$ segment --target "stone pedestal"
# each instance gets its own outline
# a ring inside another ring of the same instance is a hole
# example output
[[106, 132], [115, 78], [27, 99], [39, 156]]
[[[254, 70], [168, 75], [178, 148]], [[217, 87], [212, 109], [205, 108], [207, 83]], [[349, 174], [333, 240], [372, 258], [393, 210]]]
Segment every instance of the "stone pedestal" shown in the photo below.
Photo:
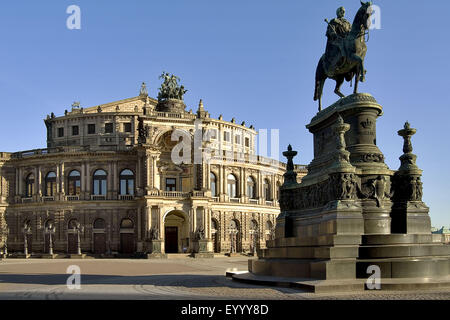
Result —
[[86, 254], [70, 254], [68, 257], [71, 259], [84, 259], [86, 256]]
[[197, 252], [194, 252], [193, 255], [194, 258], [214, 258], [214, 253], [211, 251], [209, 249], [211, 241], [207, 239], [201, 239], [203, 240], [198, 240], [197, 243], [196, 248], [197, 246]]
[[51, 254], [45, 253], [41, 255], [41, 258], [44, 259], [55, 259], [57, 256], [57, 254]]
[[[412, 154], [411, 136], [416, 132], [407, 125], [397, 133], [405, 139], [400, 169], [396, 171], [390, 170], [384, 162], [384, 156], [376, 145], [376, 121], [382, 114], [382, 108], [370, 94], [355, 94], [341, 100], [316, 115], [307, 127], [314, 136], [314, 158], [308, 167], [308, 173], [299, 185], [296, 181], [292, 159], [296, 154], [290, 146], [284, 154], [288, 159], [287, 170], [280, 194], [280, 204], [281, 212], [277, 219], [275, 239], [267, 242], [267, 248], [258, 252], [258, 259], [249, 260], [249, 273], [232, 276], [237, 280], [257, 282], [269, 282], [268, 277], [292, 278], [291, 285], [309, 278], [311, 285], [339, 289], [369, 277], [367, 268], [374, 265], [380, 267], [382, 279], [392, 281], [402, 278], [412, 278], [405, 282], [405, 287], [412, 284], [425, 285], [425, 278], [444, 279], [450, 286], [450, 247], [432, 237], [428, 208], [422, 201], [422, 184], [420, 180], [421, 172], [415, 164], [416, 156]], [[403, 286], [397, 283], [394, 287], [398, 289]], [[363, 281], [357, 287], [364, 288]]]
[[149, 244], [150, 253], [146, 255], [148, 259], [153, 259], [166, 258], [166, 256], [163, 252], [162, 254], [162, 245], [163, 241], [161, 240], [151, 240]]
[[165, 100], [159, 101], [156, 107], [156, 111], [160, 112], [179, 113], [184, 113], [185, 111], [186, 106], [182, 100], [174, 99], [167, 99]]

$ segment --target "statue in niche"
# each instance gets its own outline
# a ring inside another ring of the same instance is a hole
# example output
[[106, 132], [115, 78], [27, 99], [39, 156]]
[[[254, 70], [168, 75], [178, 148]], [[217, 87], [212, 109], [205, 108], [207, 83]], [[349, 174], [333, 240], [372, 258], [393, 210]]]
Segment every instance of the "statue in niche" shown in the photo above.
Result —
[[197, 230], [195, 234], [195, 238], [198, 240], [204, 240], [205, 238], [205, 232], [203, 226], [200, 226]]
[[158, 240], [160, 239], [159, 234], [159, 229], [155, 227], [152, 227], [150, 230], [150, 240]]

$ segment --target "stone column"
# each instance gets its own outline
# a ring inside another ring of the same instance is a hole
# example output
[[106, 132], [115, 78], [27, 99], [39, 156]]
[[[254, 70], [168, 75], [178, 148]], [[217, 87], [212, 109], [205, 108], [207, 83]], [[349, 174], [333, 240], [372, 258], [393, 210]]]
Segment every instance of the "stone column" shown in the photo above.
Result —
[[148, 191], [152, 189], [152, 176], [153, 172], [152, 167], [153, 165], [152, 160], [152, 156], [148, 154], [147, 154], [145, 158], [146, 166], [146, 187], [145, 185], [146, 194], [148, 194]]
[[118, 177], [120, 173], [118, 171], [118, 163], [119, 162], [115, 161], [113, 163], [113, 184], [112, 189], [113, 195], [113, 199], [118, 199], [118, 194], [119, 190], [118, 183]]
[[88, 161], [86, 164], [86, 200], [88, 200], [90, 199], [91, 187], [91, 179], [90, 168], [90, 164]]
[[15, 196], [19, 196], [19, 182], [18, 184], [19, 176], [19, 172], [18, 168], [15, 168]]
[[191, 209], [191, 228], [192, 232], [195, 232], [197, 228], [197, 207], [193, 206]]
[[141, 195], [142, 189], [141, 183], [142, 179], [141, 174], [141, 157], [138, 153], [136, 168], [136, 189], [139, 197]]
[[39, 166], [36, 166], [34, 170], [35, 171], [34, 178], [35, 176], [34, 189], [34, 196], [39, 196], [40, 192], [39, 175], [40, 169], [39, 171]]
[[42, 196], [43, 192], [43, 189], [46, 187], [43, 185], [42, 176], [42, 171], [40, 166], [38, 166], [38, 174], [36, 178], [36, 183], [38, 190], [38, 195], [39, 197]]
[[85, 189], [86, 181], [86, 171], [85, 164], [86, 163], [82, 162], [81, 167], [81, 194], [84, 194], [86, 187]]
[[61, 181], [60, 164], [58, 163], [55, 164], [56, 168], [56, 186], [57, 186], [56, 190], [56, 194], [54, 194], [54, 199], [57, 200], [62, 200], [61, 195]]
[[60, 191], [63, 198], [65, 194], [65, 163], [63, 162], [61, 163], [60, 180], [61, 182], [60, 187]]
[[152, 159], [152, 186], [160, 190], [161, 188], [160, 179], [159, 181], [157, 174], [158, 176], [157, 167], [157, 160], [158, 156], [154, 156]]
[[109, 160], [108, 166], [107, 185], [107, 199], [114, 199], [112, 198], [113, 190], [113, 177], [115, 176], [115, 172], [114, 172], [112, 163]]
[[138, 233], [137, 235], [138, 241], [139, 243], [142, 239], [142, 221], [141, 217], [142, 211], [142, 207], [139, 206], [137, 209], [137, 229]]
[[18, 185], [19, 185], [18, 195], [21, 196], [23, 195], [23, 169], [21, 168], [19, 168], [19, 175], [18, 177], [19, 181]]

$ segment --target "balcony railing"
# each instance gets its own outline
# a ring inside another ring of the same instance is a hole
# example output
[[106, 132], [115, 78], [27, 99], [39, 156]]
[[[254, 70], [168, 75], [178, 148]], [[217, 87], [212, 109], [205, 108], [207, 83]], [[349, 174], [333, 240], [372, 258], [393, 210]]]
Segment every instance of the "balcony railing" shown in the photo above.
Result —
[[119, 200], [125, 200], [127, 201], [134, 200], [134, 195], [119, 195]]
[[91, 195], [91, 200], [98, 201], [102, 201], [106, 200], [106, 195]]
[[70, 195], [66, 196], [66, 201], [79, 201], [80, 199], [79, 195]]
[[33, 202], [33, 198], [22, 198], [21, 201], [22, 199], [22, 203], [29, 203]]
[[265, 204], [269, 206], [273, 206], [273, 201], [267, 201], [266, 199]]
[[205, 196], [205, 192], [201, 191], [192, 191], [192, 196], [195, 197], [203, 197]]
[[48, 202], [55, 201], [55, 197], [53, 196], [43, 196], [42, 198], [43, 202]]
[[240, 203], [240, 198], [230, 198], [230, 202], [236, 203]]
[[191, 194], [187, 192], [173, 191], [160, 191], [160, 196], [174, 198], [182, 198], [187, 197]]
[[258, 199], [249, 199], [249, 203], [252, 204], [258, 204]]

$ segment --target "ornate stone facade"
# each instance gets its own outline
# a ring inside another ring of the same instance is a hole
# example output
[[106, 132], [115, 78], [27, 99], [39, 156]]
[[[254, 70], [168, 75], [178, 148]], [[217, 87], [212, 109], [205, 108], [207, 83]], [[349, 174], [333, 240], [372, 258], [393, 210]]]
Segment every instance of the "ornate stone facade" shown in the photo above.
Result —
[[[6, 243], [10, 254], [24, 252], [25, 241], [30, 255], [40, 255], [49, 251], [50, 236], [48, 226], [53, 223], [56, 229], [51, 242], [55, 254], [77, 253], [78, 233], [72, 226], [78, 223], [85, 228], [80, 235], [81, 253], [103, 255], [148, 253], [153, 254], [192, 252], [251, 252], [255, 247], [264, 248], [266, 240], [271, 239], [276, 217], [279, 213], [278, 196], [286, 164], [255, 155], [256, 130], [252, 127], [211, 118], [201, 102], [197, 112], [186, 111], [183, 100], [171, 99], [160, 101], [150, 98], [145, 87], [137, 97], [87, 108], [76, 105], [63, 116], [49, 115], [45, 121], [47, 129], [47, 148], [13, 153], [0, 153], [0, 207], [1, 251]], [[200, 146], [189, 143], [193, 155], [186, 154], [186, 149], [178, 149], [181, 141], [173, 132], [182, 132], [180, 136], [194, 138], [198, 131], [203, 138]], [[195, 161], [195, 150], [201, 150], [201, 155], [209, 152], [210, 158], [200, 156], [200, 161]], [[300, 179], [306, 172], [306, 167], [296, 166]], [[173, 161], [173, 153], [183, 158], [180, 164]], [[29, 232], [24, 236], [24, 225], [30, 226]]]

